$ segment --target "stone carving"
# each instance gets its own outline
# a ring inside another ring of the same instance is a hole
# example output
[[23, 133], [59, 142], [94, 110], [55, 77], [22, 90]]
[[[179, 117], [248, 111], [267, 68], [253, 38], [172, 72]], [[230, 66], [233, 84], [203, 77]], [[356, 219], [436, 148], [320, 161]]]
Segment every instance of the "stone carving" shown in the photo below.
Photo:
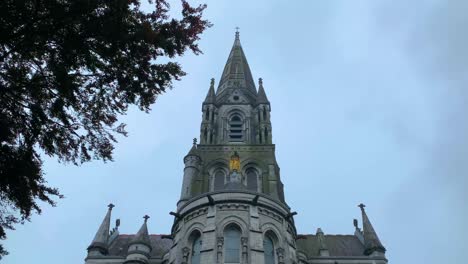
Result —
[[248, 262], [248, 237], [241, 237], [242, 254], [242, 262], [243, 264], [247, 264]]
[[217, 263], [222, 263], [223, 261], [222, 257], [223, 253], [224, 237], [218, 237], [217, 240]]
[[280, 247], [276, 250], [278, 260], [278, 264], [284, 264], [284, 249]]
[[190, 248], [186, 247], [185, 246], [182, 250], [182, 255], [183, 259], [182, 260], [182, 264], [188, 264], [188, 260], [190, 252]]

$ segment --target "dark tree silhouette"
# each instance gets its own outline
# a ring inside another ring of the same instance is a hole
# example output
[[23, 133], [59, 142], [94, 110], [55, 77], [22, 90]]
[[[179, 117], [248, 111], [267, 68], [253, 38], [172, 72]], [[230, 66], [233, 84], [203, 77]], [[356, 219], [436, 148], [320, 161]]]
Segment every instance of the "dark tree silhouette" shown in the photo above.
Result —
[[[150, 2], [156, 8], [151, 12], [141, 12], [139, 0], [1, 0], [0, 5], [0, 239], [6, 239], [5, 230], [14, 228], [14, 224], [29, 220], [32, 213], [41, 213], [38, 200], [55, 206], [54, 198], [62, 197], [58, 190], [47, 186], [43, 176], [41, 155], [57, 157], [59, 161], [79, 164], [93, 159], [112, 160], [113, 145], [118, 134], [126, 135], [124, 124], [118, 123], [118, 116], [125, 114], [129, 106], [136, 105], [142, 111], [149, 111], [157, 96], [171, 87], [172, 82], [185, 75], [178, 63], [166, 60], [181, 55], [190, 50], [196, 54], [202, 53], [197, 44], [200, 34], [211, 24], [201, 16], [206, 5], [194, 7], [182, 0], [182, 15], [178, 20], [168, 16], [170, 5], [164, 0]], [[7, 253], [0, 244], [0, 257]]]

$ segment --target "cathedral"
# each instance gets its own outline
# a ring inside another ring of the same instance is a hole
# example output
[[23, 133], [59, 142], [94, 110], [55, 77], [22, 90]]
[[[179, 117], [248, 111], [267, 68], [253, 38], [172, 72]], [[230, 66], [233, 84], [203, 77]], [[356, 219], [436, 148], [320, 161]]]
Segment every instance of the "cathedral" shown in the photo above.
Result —
[[271, 106], [266, 94], [262, 79], [258, 79], [258, 90], [240, 42], [239, 33], [236, 32], [234, 43], [216, 89], [212, 78], [206, 98], [202, 104], [202, 117], [199, 142], [194, 138], [193, 145], [183, 160], [185, 165], [180, 196], [176, 211], [170, 213], [174, 218], [174, 223], [168, 235], [153, 235], [148, 232], [147, 223], [149, 217], [145, 216], [141, 227], [135, 235], [121, 235], [118, 230], [119, 219], [111, 229], [111, 213], [114, 206], [110, 204], [103, 221], [87, 250], [86, 264], [255, 264], [386, 264], [385, 248], [380, 241], [367, 215], [363, 204], [359, 205], [362, 215], [362, 227], [354, 219], [354, 233], [343, 235], [328, 235], [319, 228], [315, 234], [299, 234], [293, 220], [296, 214], [287, 204], [280, 175], [280, 169], [275, 157], [275, 146], [272, 141], [272, 125], [270, 119]]

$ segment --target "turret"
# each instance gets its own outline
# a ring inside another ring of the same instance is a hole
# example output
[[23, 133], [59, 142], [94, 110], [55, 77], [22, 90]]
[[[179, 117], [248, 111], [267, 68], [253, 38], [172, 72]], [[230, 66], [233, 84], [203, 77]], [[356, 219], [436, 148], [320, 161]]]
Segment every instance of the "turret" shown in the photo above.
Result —
[[95, 236], [89, 247], [87, 248], [88, 252], [88, 256], [94, 256], [107, 255], [108, 253], [108, 245], [110, 233], [110, 229], [111, 211], [114, 206], [112, 203], [108, 205], [108, 210]]
[[362, 215], [363, 229], [363, 236], [365, 249], [364, 253], [365, 255], [380, 256], [384, 256], [386, 251], [385, 247], [383, 246], [378, 237], [364, 209], [365, 205], [361, 203], [361, 204], [357, 206], [360, 207]]
[[257, 134], [257, 142], [261, 144], [272, 144], [271, 128], [270, 113], [271, 109], [270, 107], [270, 103], [266, 95], [263, 85], [263, 79], [259, 77], [259, 88], [256, 100], [256, 108], [258, 124], [259, 124]]
[[181, 197], [179, 203], [186, 201], [191, 197], [192, 193], [192, 187], [194, 179], [199, 173], [199, 167], [201, 163], [201, 159], [198, 153], [197, 148], [197, 141], [195, 137], [193, 140], [193, 145], [191, 149], [188, 154], [184, 158], [184, 162], [185, 166], [184, 171], [183, 182], [181, 192]]
[[217, 109], [215, 104], [216, 100], [214, 85], [214, 78], [212, 78], [210, 83], [210, 87], [202, 106], [203, 118], [201, 126], [201, 130], [200, 137], [201, 144], [213, 144], [215, 141], [216, 132], [215, 127], [215, 121], [217, 117]]
[[137, 234], [133, 238], [129, 244], [126, 259], [124, 264], [148, 264], [149, 262], [150, 254], [152, 250], [151, 241], [148, 232], [147, 225], [147, 221], [150, 217], [146, 214], [144, 217], [144, 222]]

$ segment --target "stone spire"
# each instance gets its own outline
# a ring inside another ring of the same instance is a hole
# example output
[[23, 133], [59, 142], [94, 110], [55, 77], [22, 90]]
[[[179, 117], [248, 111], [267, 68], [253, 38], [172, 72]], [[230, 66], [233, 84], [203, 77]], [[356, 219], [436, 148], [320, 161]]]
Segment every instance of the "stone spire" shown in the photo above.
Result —
[[98, 230], [92, 242], [88, 248], [88, 253], [90, 253], [94, 252], [99, 254], [99, 253], [104, 255], [108, 253], [108, 242], [110, 234], [110, 229], [111, 211], [114, 206], [112, 203], [108, 205], [108, 210], [105, 217]]
[[147, 225], [147, 221], [149, 218], [148, 214], [144, 216], [144, 222], [140, 229], [130, 242], [128, 245], [128, 249], [126, 258], [123, 264], [148, 264], [149, 262], [150, 254], [152, 250], [151, 241], [148, 232]]
[[212, 78], [210, 83], [210, 87], [206, 97], [203, 103], [204, 104], [214, 104], [216, 99], [214, 87], [215, 82], [214, 78]]
[[197, 140], [195, 137], [193, 140], [193, 143], [192, 147], [189, 152], [186, 156], [186, 157], [189, 156], [200, 156], [198, 155], [197, 146]]
[[365, 250], [364, 253], [366, 255], [370, 255], [374, 253], [375, 252], [379, 252], [384, 254], [386, 250], [384, 246], [381, 243], [366, 213], [364, 207], [366, 206], [362, 203], [357, 206], [360, 207], [362, 213], [363, 229], [363, 234]]
[[151, 247], [151, 243], [148, 231], [147, 225], [147, 221], [150, 217], [147, 215], [146, 215], [142, 218], [144, 218], [144, 222], [141, 227], [140, 229], [131, 241], [130, 244], [142, 244], [148, 246], [150, 249]]
[[263, 85], [263, 81], [262, 78], [259, 78], [259, 87], [257, 97], [257, 101], [256, 99], [257, 104], [270, 104], [268, 99], [267, 98]]
[[218, 85], [217, 94], [228, 88], [232, 87], [234, 88], [238, 87], [245, 88], [256, 94], [256, 89], [249, 66], [241, 45], [238, 31], [236, 31], [234, 43], [227, 61], [223, 71], [221, 79]]

